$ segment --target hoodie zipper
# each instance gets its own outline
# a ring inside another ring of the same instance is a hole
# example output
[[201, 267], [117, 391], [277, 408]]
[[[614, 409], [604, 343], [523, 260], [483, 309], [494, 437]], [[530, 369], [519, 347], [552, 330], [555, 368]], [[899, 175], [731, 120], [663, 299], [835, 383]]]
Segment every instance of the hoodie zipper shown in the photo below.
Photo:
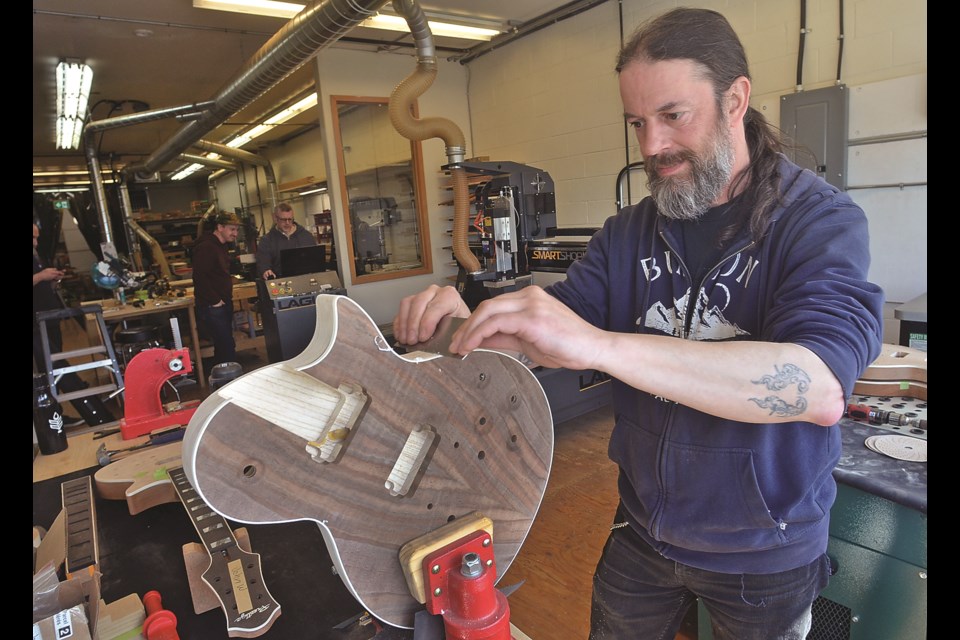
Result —
[[755, 241], [750, 241], [740, 247], [735, 247], [733, 251], [724, 255], [716, 264], [705, 272], [706, 274], [700, 282], [693, 286], [692, 275], [680, 254], [667, 237], [662, 229], [658, 231], [662, 240], [672, 253], [673, 256], [682, 268], [684, 273], [691, 284], [690, 293], [684, 313], [680, 338], [689, 339], [690, 328], [697, 301], [699, 300], [699, 294], [706, 280], [726, 262], [738, 254], [749, 249], [755, 245]]
[[[682, 268], [683, 273], [691, 284], [690, 293], [684, 313], [680, 339], [689, 339], [690, 326], [700, 292], [705, 281], [726, 262], [738, 254], [749, 249], [755, 245], [755, 241], [750, 241], [723, 256], [714, 266], [705, 272], [707, 274], [697, 285], [695, 289], [692, 285], [692, 276], [681, 255], [671, 243], [662, 229], [657, 231], [661, 239]], [[677, 403], [672, 401], [665, 421], [665, 425], [658, 443], [657, 464], [658, 501], [651, 518], [650, 535], [656, 540], [660, 541], [660, 526], [663, 514], [665, 487], [664, 467], [663, 460], [668, 434], [672, 430]]]

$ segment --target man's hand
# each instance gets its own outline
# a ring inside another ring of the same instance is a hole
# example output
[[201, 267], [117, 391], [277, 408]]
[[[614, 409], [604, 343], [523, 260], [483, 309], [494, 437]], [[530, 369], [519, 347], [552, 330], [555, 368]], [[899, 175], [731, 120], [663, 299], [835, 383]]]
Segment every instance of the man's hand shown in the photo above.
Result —
[[537, 364], [548, 367], [563, 367], [575, 370], [596, 368], [596, 360], [604, 342], [605, 332], [584, 321], [567, 307], [540, 287], [531, 285], [514, 292], [501, 294], [481, 303], [451, 338], [450, 351], [464, 355], [477, 348], [484, 348], [520, 352]]
[[402, 344], [414, 344], [428, 340], [434, 333], [439, 321], [446, 316], [451, 316], [465, 318], [470, 316], [470, 311], [454, 287], [449, 286], [443, 287], [432, 285], [424, 291], [401, 300], [400, 308], [393, 321], [393, 336]]
[[269, 279], [273, 279], [277, 277], [276, 276], [275, 273], [270, 269], [268, 269], [263, 272], [262, 276], [265, 280]]
[[33, 284], [35, 285], [43, 281], [49, 281], [53, 280], [59, 282], [64, 277], [65, 273], [61, 270], [52, 267], [48, 267], [39, 272], [35, 273], [33, 276]]

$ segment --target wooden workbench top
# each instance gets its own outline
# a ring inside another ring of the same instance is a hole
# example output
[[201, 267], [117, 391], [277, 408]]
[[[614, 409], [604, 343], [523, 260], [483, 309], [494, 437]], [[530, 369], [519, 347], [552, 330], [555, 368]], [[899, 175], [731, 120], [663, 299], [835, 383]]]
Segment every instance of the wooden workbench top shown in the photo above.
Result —
[[71, 473], [98, 465], [97, 451], [101, 444], [105, 445], [107, 450], [114, 450], [126, 448], [148, 441], [150, 436], [146, 435], [128, 440], [123, 440], [120, 433], [115, 433], [99, 439], [94, 439], [95, 432], [91, 432], [68, 436], [68, 447], [59, 453], [46, 455], [37, 454], [33, 463], [33, 483]]

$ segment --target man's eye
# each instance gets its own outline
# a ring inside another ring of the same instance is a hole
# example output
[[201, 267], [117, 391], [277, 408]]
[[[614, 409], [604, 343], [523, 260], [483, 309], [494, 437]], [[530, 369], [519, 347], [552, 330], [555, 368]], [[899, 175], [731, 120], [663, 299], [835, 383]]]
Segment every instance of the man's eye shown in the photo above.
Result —
[[627, 123], [632, 127], [638, 129], [642, 127], [644, 123], [641, 121], [634, 121]]
[[664, 117], [668, 120], [674, 121], [679, 120], [682, 114], [681, 112], [674, 112], [672, 113], [668, 113], [664, 114]]

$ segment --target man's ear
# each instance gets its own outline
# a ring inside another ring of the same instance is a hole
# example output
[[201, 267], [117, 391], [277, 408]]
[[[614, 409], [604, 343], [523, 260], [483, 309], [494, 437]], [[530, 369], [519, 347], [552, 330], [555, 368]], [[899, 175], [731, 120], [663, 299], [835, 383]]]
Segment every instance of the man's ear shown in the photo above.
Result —
[[751, 84], [749, 79], [742, 75], [735, 79], [726, 93], [725, 107], [727, 111], [728, 122], [741, 122], [749, 106], [749, 102], [751, 90]]

